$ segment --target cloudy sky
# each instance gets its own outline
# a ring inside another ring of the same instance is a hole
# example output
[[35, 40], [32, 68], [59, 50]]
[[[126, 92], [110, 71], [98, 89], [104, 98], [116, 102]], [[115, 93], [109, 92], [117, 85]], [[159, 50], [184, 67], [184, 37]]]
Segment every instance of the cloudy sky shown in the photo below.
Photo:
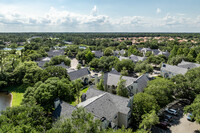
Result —
[[0, 32], [200, 32], [200, 0], [0, 0]]

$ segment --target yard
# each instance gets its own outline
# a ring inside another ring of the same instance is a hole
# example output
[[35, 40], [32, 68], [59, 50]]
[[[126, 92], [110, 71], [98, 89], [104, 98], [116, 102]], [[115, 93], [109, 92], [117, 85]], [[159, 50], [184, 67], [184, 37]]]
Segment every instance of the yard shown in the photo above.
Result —
[[[88, 87], [84, 89], [80, 92], [79, 103], [81, 102], [81, 96], [82, 94], [87, 92], [88, 88]], [[76, 100], [70, 103], [72, 106], [76, 106], [78, 103], [78, 98], [76, 96]]]
[[19, 106], [22, 101], [24, 92], [25, 92], [25, 88], [24, 88], [20, 86], [11, 86], [13, 87], [9, 87], [4, 89], [3, 90], [11, 92], [13, 97], [12, 102], [12, 106]]

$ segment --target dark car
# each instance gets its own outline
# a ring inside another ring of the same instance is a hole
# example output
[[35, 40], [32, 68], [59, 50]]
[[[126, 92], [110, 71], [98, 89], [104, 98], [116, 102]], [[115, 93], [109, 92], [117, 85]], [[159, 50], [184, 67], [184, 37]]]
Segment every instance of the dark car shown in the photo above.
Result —
[[173, 119], [173, 117], [169, 115], [165, 115], [165, 119], [166, 119], [171, 122]]
[[156, 126], [161, 128], [164, 129], [168, 129], [168, 125], [167, 122], [161, 122], [158, 124], [156, 124]]

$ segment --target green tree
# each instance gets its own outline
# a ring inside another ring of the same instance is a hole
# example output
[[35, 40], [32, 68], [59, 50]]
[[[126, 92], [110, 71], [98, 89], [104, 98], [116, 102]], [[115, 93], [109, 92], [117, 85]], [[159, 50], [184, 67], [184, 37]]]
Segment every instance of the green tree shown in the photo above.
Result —
[[195, 121], [200, 124], [200, 95], [197, 95], [195, 99], [192, 104], [185, 107], [184, 110], [185, 113], [192, 113], [192, 116], [190, 117], [194, 118]]
[[76, 79], [78, 80], [73, 81], [73, 85], [75, 89], [76, 95], [76, 96], [78, 99], [78, 105], [79, 103], [80, 92], [82, 88], [83, 87], [82, 82], [80, 79]]
[[196, 58], [196, 62], [199, 63], [200, 63], [200, 53], [199, 53]]
[[128, 70], [129, 73], [132, 73], [134, 71], [134, 67], [135, 65], [132, 60], [128, 59], [123, 59], [122, 61], [118, 61], [115, 66], [115, 69], [119, 72], [121, 72], [123, 69]]
[[84, 108], [79, 108], [72, 113], [72, 117], [70, 118], [57, 121], [49, 131], [46, 132], [49, 133], [99, 133], [103, 131], [103, 129], [101, 127], [101, 123], [98, 119], [94, 119], [94, 117], [91, 113], [87, 113]]
[[45, 116], [48, 115], [44, 112], [43, 108], [38, 105], [36, 105], [33, 103], [29, 104], [26, 104], [19, 106], [7, 108], [5, 111], [1, 112], [0, 121], [0, 132], [4, 133], [7, 132], [22, 132], [26, 133], [31, 132], [44, 132], [51, 127], [51, 119]]
[[171, 81], [167, 79], [159, 78], [154, 80], [153, 80], [149, 82], [148, 81], [148, 86], [149, 87], [145, 88], [145, 93], [147, 93], [154, 96], [161, 108], [162, 107], [163, 107], [172, 101], [173, 99], [172, 94], [173, 96], [173, 90], [175, 87], [174, 83]]
[[104, 55], [106, 56], [110, 56], [113, 55], [113, 50], [112, 49], [108, 47], [108, 49], [107, 47], [104, 51]]
[[99, 83], [97, 83], [97, 89], [104, 91], [105, 89], [104, 88], [104, 84], [103, 75], [102, 78], [101, 78]]
[[123, 96], [124, 97], [128, 97], [128, 90], [125, 85], [126, 85], [126, 80], [122, 79], [122, 77], [120, 77], [120, 79], [117, 85], [117, 95]]
[[159, 118], [156, 114], [156, 111], [152, 110], [151, 112], [143, 115], [142, 117], [142, 121], [139, 126], [140, 128], [144, 128], [146, 130], [150, 131], [153, 125], [160, 123], [159, 122]]
[[132, 119], [133, 117], [133, 123], [137, 124], [134, 126], [139, 126], [139, 122], [140, 124], [142, 120], [142, 116], [145, 114], [149, 113], [153, 110], [155, 110], [157, 112], [159, 109], [160, 108], [157, 102], [155, 97], [152, 95], [145, 93], [138, 93], [134, 95], [133, 103], [132, 107], [133, 107], [132, 113], [133, 115]]

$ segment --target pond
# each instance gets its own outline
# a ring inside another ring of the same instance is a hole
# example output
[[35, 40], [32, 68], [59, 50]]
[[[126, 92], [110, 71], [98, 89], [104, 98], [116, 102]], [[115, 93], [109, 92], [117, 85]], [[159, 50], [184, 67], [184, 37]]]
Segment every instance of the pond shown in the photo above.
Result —
[[10, 106], [11, 100], [11, 94], [7, 94], [6, 92], [0, 92], [0, 111], [4, 110], [8, 107]]

